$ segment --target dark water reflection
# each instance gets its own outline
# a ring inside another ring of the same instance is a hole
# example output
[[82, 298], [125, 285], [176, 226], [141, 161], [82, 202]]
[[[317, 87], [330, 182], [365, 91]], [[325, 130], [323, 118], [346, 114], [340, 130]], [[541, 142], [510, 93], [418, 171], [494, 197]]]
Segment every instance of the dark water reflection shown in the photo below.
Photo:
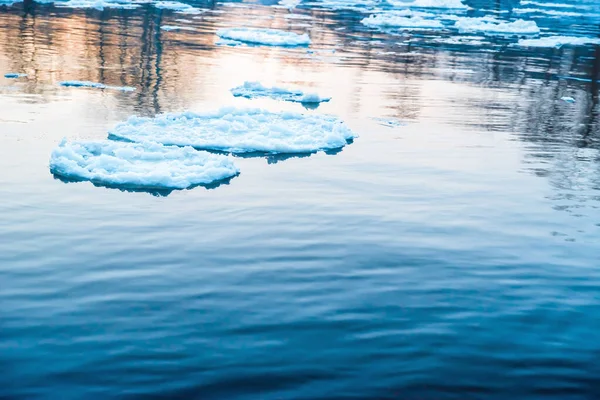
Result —
[[[297, 11], [312, 20], [286, 19], [289, 10], [256, 4], [234, 7], [219, 3], [193, 4], [213, 10], [195, 17], [145, 5], [134, 10], [72, 10], [28, 1], [0, 9], [0, 72], [26, 72], [29, 77], [0, 83], [0, 398], [45, 398], [350, 399], [536, 398], [591, 399], [600, 394], [600, 294], [600, 175], [598, 87], [600, 78], [600, 49], [594, 46], [535, 49], [516, 48], [512, 39], [464, 35], [468, 40], [483, 40], [481, 46], [447, 41], [458, 36], [452, 32], [388, 34], [363, 27], [360, 12], [301, 7]], [[133, 114], [209, 109], [229, 104], [340, 115], [361, 136], [339, 153], [297, 157], [235, 157], [242, 174], [211, 191], [201, 188], [156, 195], [56, 181], [48, 171], [48, 156], [61, 138], [106, 139], [108, 129]], [[252, 25], [310, 33], [311, 49], [216, 46], [217, 28]], [[228, 90], [246, 80], [310, 87], [334, 98], [313, 111], [299, 105], [233, 98]], [[137, 88], [133, 93], [59, 87], [58, 81], [76, 79]], [[552, 30], [599, 37], [600, 29], [591, 21], [556, 20]], [[481, 15], [481, 8], [511, 11], [517, 2], [473, 2], [469, 15]], [[190, 19], [195, 31], [165, 32], [160, 26], [186, 24], [176, 19]], [[374, 118], [395, 118], [405, 126], [381, 126]], [[560, 100], [565, 95], [577, 99], [573, 105]]]

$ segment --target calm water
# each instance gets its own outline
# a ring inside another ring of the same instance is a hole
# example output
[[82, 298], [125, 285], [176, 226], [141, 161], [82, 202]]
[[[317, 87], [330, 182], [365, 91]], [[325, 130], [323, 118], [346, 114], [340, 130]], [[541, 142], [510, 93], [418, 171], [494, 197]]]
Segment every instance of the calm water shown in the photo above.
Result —
[[[591, 399], [600, 397], [600, 135], [598, 97], [600, 70], [600, 47], [589, 46], [529, 50], [512, 46], [510, 40], [469, 35], [467, 40], [483, 40], [483, 45], [452, 44], [453, 33], [381, 33], [359, 24], [365, 14], [304, 5], [293, 12], [312, 19], [286, 19], [289, 10], [264, 4], [195, 4], [213, 10], [196, 17], [145, 6], [132, 10], [87, 10], [62, 8], [29, 2], [0, 7], [0, 72], [28, 72], [28, 78], [0, 81], [0, 399], [167, 398], [212, 399], [487, 399], [526, 398]], [[108, 129], [129, 116], [172, 111], [213, 109], [224, 104], [340, 115], [361, 137], [334, 156], [235, 158], [243, 173], [224, 186], [162, 193], [129, 192], [54, 179], [48, 169], [49, 154], [62, 138], [105, 139]], [[215, 29], [232, 26], [262, 26], [310, 33], [313, 49], [215, 46]], [[297, 104], [232, 98], [229, 89], [247, 80], [311, 87], [334, 98], [314, 111]], [[538, 19], [543, 30], [599, 37], [600, 17]], [[137, 87], [134, 93], [58, 87], [57, 81], [76, 79]], [[506, 11], [519, 2], [478, 2], [473, 6]], [[186, 24], [197, 31], [164, 32], [159, 26]], [[396, 118], [404, 126], [384, 127], [372, 118]], [[560, 100], [561, 96], [575, 97], [575, 105]]]

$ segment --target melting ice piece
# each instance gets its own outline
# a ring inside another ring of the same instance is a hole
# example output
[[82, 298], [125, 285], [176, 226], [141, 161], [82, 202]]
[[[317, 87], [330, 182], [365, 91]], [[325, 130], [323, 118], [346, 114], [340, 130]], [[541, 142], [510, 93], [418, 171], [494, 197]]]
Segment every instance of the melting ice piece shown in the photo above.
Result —
[[458, 18], [454, 26], [461, 32], [480, 32], [489, 35], [536, 35], [540, 33], [540, 29], [534, 21], [526, 21], [521, 19], [511, 22], [506, 22], [498, 20], [493, 21], [488, 18], [473, 18], [466, 17], [462, 18]]
[[124, 86], [111, 86], [100, 83], [93, 82], [87, 81], [63, 81], [58, 84], [65, 87], [83, 87], [103, 89], [108, 89], [124, 91], [134, 91], [135, 89], [134, 87]]
[[310, 44], [310, 37], [306, 34], [298, 34], [286, 31], [274, 29], [248, 28], [225, 28], [217, 30], [217, 35], [222, 38], [232, 40], [253, 44], [258, 44], [272, 46], [305, 46]]
[[20, 73], [7, 73], [3, 76], [6, 78], [10, 79], [14, 79], [24, 77], [28, 76], [26, 75], [28, 74]]
[[561, 99], [562, 100], [568, 103], [575, 103], [575, 99], [572, 97], [565, 96], [561, 97]]
[[150, 189], [155, 188], [183, 189], [198, 185], [205, 185], [237, 175], [240, 172], [229, 157], [196, 150], [190, 147], [165, 146], [155, 143], [129, 143], [110, 141], [87, 141], [68, 142], [64, 139], [52, 153], [50, 160], [50, 169], [53, 174], [69, 179], [90, 181], [100, 185]]
[[469, 7], [460, 0], [412, 0], [414, 1], [406, 0], [389, 0], [387, 1], [396, 7], [407, 7], [428, 8], [451, 9], [466, 9]]
[[132, 141], [152, 141], [167, 145], [190, 146], [200, 149], [217, 150], [235, 153], [261, 152], [270, 153], [305, 153], [343, 148], [355, 135], [341, 120], [332, 116], [311, 114], [307, 115], [289, 112], [273, 112], [257, 109], [242, 109], [230, 107], [213, 112], [194, 113], [188, 112], [173, 114], [161, 114], [153, 118], [131, 117], [125, 122], [118, 125], [108, 133], [112, 137]]
[[315, 103], [328, 102], [332, 97], [322, 97], [315, 93], [306, 93], [301, 90], [296, 90], [279, 87], [273, 87], [269, 88], [264, 86], [258, 82], [246, 82], [242, 85], [231, 89], [232, 94], [237, 97], [253, 98], [262, 97], [269, 97], [278, 100], [305, 103]]
[[153, 4], [155, 8], [171, 10], [178, 13], [189, 14], [200, 14], [206, 11], [192, 6], [187, 4], [175, 1], [159, 1]]
[[523, 39], [519, 40], [518, 45], [526, 47], [560, 47], [564, 45], [569, 45], [576, 46], [590, 44], [600, 44], [600, 38], [581, 37], [561, 36], [551, 36], [547, 37], [543, 37], [538, 39]]
[[166, 31], [173, 31], [182, 30], [191, 31], [195, 31], [195, 29], [191, 27], [184, 26], [164, 25], [159, 28]]
[[418, 15], [409, 17], [404, 16], [407, 12], [398, 12], [400, 13], [390, 12], [392, 13], [375, 14], [363, 19], [361, 23], [370, 27], [379, 27], [383, 28], [388, 27], [393, 27], [407, 29], [440, 29], [445, 26], [438, 20], [432, 19], [425, 19]]

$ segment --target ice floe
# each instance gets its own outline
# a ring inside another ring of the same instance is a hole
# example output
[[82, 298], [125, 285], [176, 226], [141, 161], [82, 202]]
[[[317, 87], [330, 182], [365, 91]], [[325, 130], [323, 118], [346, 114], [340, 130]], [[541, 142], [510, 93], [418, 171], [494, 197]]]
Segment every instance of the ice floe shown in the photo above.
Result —
[[345, 10], [362, 11], [366, 11], [372, 9], [378, 5], [378, 1], [374, 0], [320, 0], [304, 4], [311, 6], [317, 6], [334, 10]]
[[561, 96], [561, 100], [566, 102], [569, 103], [575, 103], [575, 99], [572, 97], [567, 96], [563, 96], [562, 98]]
[[458, 18], [454, 26], [456, 28], [461, 32], [479, 32], [488, 35], [536, 35], [540, 33], [540, 30], [535, 21], [526, 21], [521, 19], [510, 22], [501, 21], [499, 20], [493, 21], [489, 19], [464, 17], [462, 18]]
[[418, 8], [449, 9], [468, 9], [468, 6], [464, 4], [461, 0], [415, 0], [411, 1], [409, 0], [405, 1], [401, 0], [389, 0], [387, 1], [396, 7], [414, 7]]
[[218, 30], [217, 34], [220, 38], [253, 44], [273, 46], [305, 46], [310, 44], [310, 37], [306, 34], [299, 34], [292, 32], [274, 29], [252, 28], [224, 28]]
[[374, 14], [364, 19], [360, 22], [367, 26], [371, 27], [386, 28], [390, 27], [406, 29], [440, 29], [445, 27], [439, 20], [433, 19], [426, 19], [419, 16], [415, 16], [405, 17], [406, 14], [401, 12], [397, 13], [390, 13]]
[[341, 120], [333, 116], [312, 114], [307, 115], [289, 112], [273, 112], [257, 109], [243, 109], [230, 107], [211, 112], [196, 113], [190, 112], [157, 115], [155, 118], [131, 117], [125, 122], [118, 125], [109, 132], [111, 138], [140, 142], [151, 141], [167, 145], [190, 146], [199, 149], [225, 151], [235, 153], [261, 152], [266, 153], [308, 153], [323, 150], [340, 149], [356, 136]]
[[134, 91], [135, 89], [134, 87], [124, 86], [112, 86], [94, 82], [88, 81], [62, 81], [58, 84], [65, 87], [84, 87], [88, 88], [107, 89], [125, 91]]
[[195, 31], [195, 28], [184, 26], [167, 25], [163, 25], [160, 29], [167, 31], [175, 31], [180, 30], [191, 31]]
[[278, 4], [289, 9], [293, 9], [298, 6], [301, 2], [301, 0], [280, 0]]
[[550, 36], [546, 37], [542, 37], [537, 39], [523, 39], [519, 40], [518, 45], [525, 47], [560, 47], [564, 45], [570, 45], [575, 46], [591, 44], [600, 44], [600, 38], [581, 37], [563, 36]]
[[118, 186], [150, 189], [154, 188], [183, 189], [199, 185], [205, 185], [237, 175], [239, 170], [228, 156], [195, 150], [189, 147], [164, 146], [157, 143], [130, 143], [111, 141], [81, 141], [69, 142], [64, 139], [52, 153], [50, 160], [50, 169], [53, 174], [72, 180], [84, 180], [107, 186]]
[[24, 73], [7, 73], [3, 75], [5, 76], [3, 77], [10, 79], [15, 79], [28, 76]]
[[127, 1], [93, 0], [70, 0], [68, 1], [55, 1], [54, 4], [56, 7], [73, 8], [89, 8], [99, 10], [101, 11], [107, 8], [134, 9], [140, 6], [140, 3], [136, 2]]
[[316, 93], [307, 93], [301, 90], [297, 90], [278, 87], [266, 87], [258, 82], [246, 82], [242, 85], [231, 89], [232, 94], [237, 97], [253, 98], [262, 97], [267, 97], [279, 100], [304, 103], [318, 103], [330, 101], [331, 97], [324, 97], [320, 96]]
[[159, 1], [153, 4], [155, 8], [170, 10], [174, 11], [178, 13], [189, 14], [201, 14], [207, 10], [200, 9], [184, 3], [173, 1]]

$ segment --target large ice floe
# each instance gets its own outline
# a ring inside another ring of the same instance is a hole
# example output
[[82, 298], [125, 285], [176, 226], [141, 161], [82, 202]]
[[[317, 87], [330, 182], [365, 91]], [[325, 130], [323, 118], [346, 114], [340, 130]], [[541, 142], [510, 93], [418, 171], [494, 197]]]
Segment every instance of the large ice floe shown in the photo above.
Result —
[[583, 37], [561, 36], [551, 36], [547, 37], [543, 37], [536, 39], [523, 39], [519, 40], [518, 45], [525, 47], [560, 47], [564, 45], [578, 46], [582, 45], [593, 44], [600, 44], [600, 38]]
[[109, 132], [111, 138], [140, 142], [151, 141], [167, 145], [190, 146], [200, 149], [223, 151], [234, 153], [308, 153], [324, 150], [340, 149], [357, 136], [339, 119], [332, 116], [311, 114], [307, 115], [289, 112], [273, 112], [257, 109], [243, 109], [228, 107], [212, 112], [195, 113], [189, 112], [158, 115], [154, 118], [140, 117], [131, 117], [125, 122], [118, 125]]
[[540, 33], [540, 30], [535, 21], [526, 21], [521, 19], [511, 22], [496, 20], [492, 20], [488, 18], [474, 18], [464, 17], [457, 19], [454, 27], [460, 31], [470, 33], [479, 32], [488, 35], [536, 35]]
[[424, 13], [415, 13], [408, 10], [403, 11], [382, 13], [380, 14], [374, 14], [362, 20], [361, 23], [369, 27], [384, 28], [398, 28], [406, 30], [411, 29], [417, 30], [422, 29], [441, 29], [445, 27], [439, 20], [423, 18], [421, 14], [426, 14]]
[[176, 189], [184, 189], [199, 185], [206, 185], [235, 176], [240, 172], [230, 158], [224, 155], [198, 151], [190, 147], [163, 146], [157, 143], [129, 143], [114, 141], [81, 141], [69, 142], [64, 139], [52, 153], [50, 160], [50, 169], [53, 174], [69, 180], [87, 180], [99, 185], [147, 189], [159, 188]]
[[82, 87], [86, 88], [107, 89], [123, 91], [135, 91], [135, 87], [123, 86], [112, 86], [94, 82], [86, 81], [62, 81], [58, 84], [65, 87]]
[[279, 100], [303, 103], [319, 103], [329, 101], [332, 97], [325, 97], [321, 96], [316, 93], [305, 92], [301, 90], [289, 89], [281, 87], [266, 87], [258, 82], [246, 82], [242, 85], [231, 89], [232, 94], [237, 97], [244, 97], [249, 99], [263, 97], [267, 97]]
[[305, 46], [310, 44], [310, 37], [306, 34], [299, 34], [292, 32], [274, 29], [252, 28], [224, 28], [218, 30], [217, 34], [220, 38], [253, 44], [272, 46]]

